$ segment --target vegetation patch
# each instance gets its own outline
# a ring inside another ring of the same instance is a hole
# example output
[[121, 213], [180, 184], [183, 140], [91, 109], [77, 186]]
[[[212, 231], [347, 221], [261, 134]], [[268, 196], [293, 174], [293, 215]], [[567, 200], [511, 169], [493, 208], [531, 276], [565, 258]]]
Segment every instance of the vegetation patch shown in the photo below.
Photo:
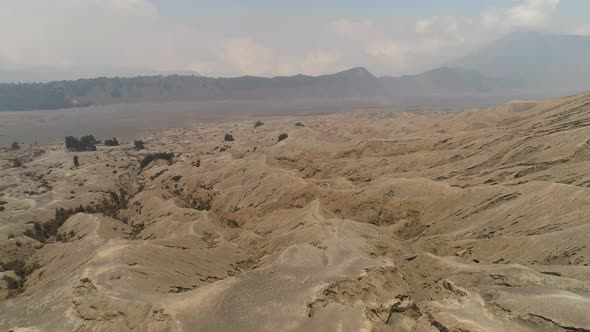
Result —
[[173, 153], [167, 153], [162, 152], [158, 153], [148, 154], [140, 161], [140, 168], [143, 169], [149, 165], [152, 161], [160, 159], [165, 160], [167, 161], [169, 165], [172, 164], [173, 158], [174, 157]]
[[167, 171], [167, 169], [163, 169], [165, 170], [162, 170], [151, 176], [150, 175], [150, 180], [152, 181], [159, 177], [161, 175], [165, 172]]
[[134, 143], [134, 148], [137, 150], [141, 150], [145, 149], [145, 143], [141, 140], [135, 140]]
[[54, 218], [44, 224], [34, 223], [33, 229], [25, 230], [24, 235], [34, 239], [42, 243], [46, 243], [55, 240], [60, 241], [57, 235], [60, 227], [72, 216], [78, 213], [87, 213], [89, 214], [100, 213], [113, 218], [118, 218], [118, 212], [127, 207], [128, 200], [124, 192], [118, 194], [112, 191], [108, 193], [108, 197], [102, 199], [97, 205], [84, 207], [81, 204], [79, 207], [71, 209], [57, 208], [55, 211]]
[[118, 146], [120, 145], [118, 141], [114, 136], [112, 139], [109, 139], [105, 140], [104, 144], [107, 146]]
[[288, 134], [284, 133], [280, 134], [278, 138], [278, 142], [279, 142], [288, 138]]
[[23, 161], [18, 158], [16, 158], [12, 160], [13, 166], [14, 168], [18, 168], [23, 167]]
[[96, 151], [96, 145], [98, 142], [93, 135], [87, 135], [82, 137], [78, 140], [75, 136], [65, 136], [65, 146], [67, 150], [72, 151]]

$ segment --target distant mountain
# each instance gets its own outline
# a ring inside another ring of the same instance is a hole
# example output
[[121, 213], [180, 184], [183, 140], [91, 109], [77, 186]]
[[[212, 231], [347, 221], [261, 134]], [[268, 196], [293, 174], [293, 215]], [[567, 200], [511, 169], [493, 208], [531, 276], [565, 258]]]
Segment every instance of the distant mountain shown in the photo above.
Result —
[[446, 66], [427, 71], [421, 74], [396, 77], [376, 77], [364, 68], [358, 67], [333, 74], [318, 76], [297, 75], [268, 78], [264, 77], [247, 76], [231, 78], [212, 78], [192, 75], [144, 76], [129, 78], [100, 78], [40, 83], [0, 84], [0, 110], [53, 109], [104, 104], [179, 101], [228, 100], [343, 101], [368, 102], [372, 104], [440, 106], [458, 106], [491, 104], [513, 99], [540, 98], [573, 93], [590, 89], [590, 37], [519, 32], [509, 35], [492, 43], [473, 54], [453, 61]]
[[90, 79], [99, 76], [92, 73], [100, 73], [100, 76], [120, 77], [125, 77], [169, 75], [192, 75], [199, 76], [199, 73], [188, 70], [165, 71], [144, 69], [142, 70], [137, 70], [122, 68], [56, 68], [47, 66], [43, 66], [15, 69], [8, 69], [6, 61], [0, 58], [0, 83], [29, 83], [31, 82], [44, 83], [55, 81], [85, 79]]
[[398, 77], [385, 76], [380, 79], [384, 88], [387, 90], [390, 96], [418, 96], [442, 94], [484, 93], [490, 91], [498, 86], [501, 82], [487, 77], [477, 71], [459, 68], [441, 67], [416, 75], [410, 75]]
[[472, 54], [449, 63], [449, 66], [476, 71], [487, 77], [503, 81], [504, 89], [518, 89], [532, 91], [547, 92], [553, 94], [571, 93], [590, 89], [590, 40], [590, 36], [562, 35], [550, 35], [533, 32], [517, 32], [500, 39]]
[[298, 100], [373, 100], [382, 94], [380, 80], [363, 68], [355, 68], [329, 75], [315, 76], [295, 75], [297, 76], [268, 78], [249, 76], [230, 78], [212, 78], [196, 76], [143, 76], [131, 78], [108, 78], [82, 79], [74, 81], [60, 81], [45, 83], [0, 84], [0, 110], [54, 109], [104, 104], [162, 101], [218, 100], [227, 99], [254, 99], [265, 100], [269, 99]]

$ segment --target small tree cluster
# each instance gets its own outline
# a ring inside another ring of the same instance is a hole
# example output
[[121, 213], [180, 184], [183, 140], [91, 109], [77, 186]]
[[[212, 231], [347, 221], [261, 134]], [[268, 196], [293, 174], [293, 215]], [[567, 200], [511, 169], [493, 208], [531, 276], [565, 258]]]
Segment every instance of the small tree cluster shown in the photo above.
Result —
[[114, 137], [111, 139], [104, 140], [106, 141], [103, 143], [107, 146], [119, 146], [119, 144], [118, 140]]
[[171, 164], [174, 156], [173, 153], [166, 153], [160, 152], [162, 153], [158, 153], [148, 154], [141, 160], [140, 164], [140, 168], [142, 169], [149, 165], [152, 161], [159, 159], [165, 160], [170, 164]]
[[70, 136], [65, 137], [65, 145], [67, 150], [72, 151], [96, 151], [96, 147], [97, 141], [92, 134], [81, 137], [79, 141], [76, 137]]
[[225, 134], [224, 139], [224, 141], [234, 141], [234, 137], [230, 134]]
[[26, 230], [23, 234], [28, 237], [35, 239], [40, 242], [45, 243], [54, 239], [60, 241], [60, 234], [58, 234], [60, 228], [69, 218], [77, 213], [89, 213], [87, 214], [100, 213], [115, 218], [119, 212], [127, 207], [128, 201], [127, 197], [123, 191], [119, 195], [111, 190], [108, 197], [104, 197], [95, 207], [90, 206], [84, 207], [81, 204], [79, 207], [71, 209], [57, 208], [53, 219], [43, 224], [35, 223], [33, 229]]
[[144, 142], [141, 140], [135, 140], [134, 143], [134, 148], [137, 150], [141, 150], [145, 149]]
[[20, 146], [18, 142], [14, 141], [11, 146], [11, 149], [14, 150], [19, 150], [20, 148]]
[[26, 230], [23, 234], [28, 237], [32, 238], [42, 243], [46, 243], [49, 239], [57, 235], [59, 229], [65, 222], [69, 217], [79, 212], [85, 212], [85, 208], [80, 205], [78, 208], [72, 209], [57, 208], [55, 211], [55, 215], [54, 218], [44, 224], [34, 223], [34, 226], [32, 230]]

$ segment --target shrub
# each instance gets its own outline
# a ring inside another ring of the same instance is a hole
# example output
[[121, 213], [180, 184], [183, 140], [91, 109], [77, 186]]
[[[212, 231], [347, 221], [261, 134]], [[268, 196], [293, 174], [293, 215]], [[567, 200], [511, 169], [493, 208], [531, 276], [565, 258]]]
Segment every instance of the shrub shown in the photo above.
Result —
[[78, 150], [80, 145], [80, 143], [78, 139], [72, 136], [66, 136], [65, 139], [65, 146], [67, 150]]
[[13, 164], [13, 167], [18, 168], [22, 167], [23, 166], [23, 162], [19, 159], [17, 158], [12, 160]]
[[148, 154], [141, 160], [140, 164], [140, 168], [142, 169], [149, 165], [152, 161], [159, 159], [167, 160], [169, 165], [170, 164], [172, 163], [173, 155], [174, 157], [173, 153], [161, 153], [163, 152], [159, 153]]
[[96, 146], [95, 146], [97, 142], [95, 138], [91, 135], [85, 135], [79, 141], [76, 137], [70, 136], [65, 136], [65, 145], [67, 150], [74, 151], [96, 151]]
[[297, 122], [296, 124], [295, 122], [295, 126], [301, 127], [305, 127], [304, 126], [301, 122]]
[[264, 125], [263, 122], [259, 121], [256, 121], [255, 126], [254, 124], [254, 128], [260, 127], [260, 126]]
[[224, 140], [227, 141], [234, 141], [234, 137], [230, 134], [225, 134]]
[[96, 139], [92, 136], [94, 135], [88, 135], [81, 137], [80, 142], [84, 150], [92, 151], [96, 150], [96, 149], [95, 145], [98, 143]]
[[19, 282], [15, 279], [10, 276], [4, 274], [3, 279], [7, 284], [7, 288], [13, 290], [18, 289], [21, 287]]
[[12, 150], [16, 150], [20, 149], [20, 144], [19, 146], [18, 142], [14, 141], [11, 146], [11, 147]]
[[145, 149], [144, 142], [141, 140], [135, 140], [134, 142], [134, 146], [136, 150], [140, 150]]
[[74, 165], [75, 167], [79, 167], [80, 166], [79, 161], [79, 157], [75, 155], [74, 157], [73, 155], [73, 159]]
[[280, 134], [278, 138], [278, 142], [279, 142], [289, 137], [288, 136], [286, 133], [281, 133], [283, 134]]
[[111, 139], [104, 140], [106, 141], [103, 143], [107, 146], [119, 146], [119, 144], [118, 140], [114, 137]]

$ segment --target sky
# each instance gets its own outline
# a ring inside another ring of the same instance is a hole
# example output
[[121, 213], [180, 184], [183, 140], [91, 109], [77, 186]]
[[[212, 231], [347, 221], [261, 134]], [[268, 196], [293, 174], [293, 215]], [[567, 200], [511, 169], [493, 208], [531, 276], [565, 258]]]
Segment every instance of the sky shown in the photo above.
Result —
[[590, 35], [590, 0], [310, 0], [217, 0], [213, 1], [195, 0], [0, 0], [0, 74], [44, 73], [47, 79], [69, 79], [83, 77], [165, 73], [195, 73], [215, 77], [250, 75], [265, 76], [292, 75], [297, 74], [322, 75], [362, 65], [377, 76], [414, 74], [442, 65], [451, 60], [469, 53], [490, 42], [514, 31], [530, 30], [548, 33]]

